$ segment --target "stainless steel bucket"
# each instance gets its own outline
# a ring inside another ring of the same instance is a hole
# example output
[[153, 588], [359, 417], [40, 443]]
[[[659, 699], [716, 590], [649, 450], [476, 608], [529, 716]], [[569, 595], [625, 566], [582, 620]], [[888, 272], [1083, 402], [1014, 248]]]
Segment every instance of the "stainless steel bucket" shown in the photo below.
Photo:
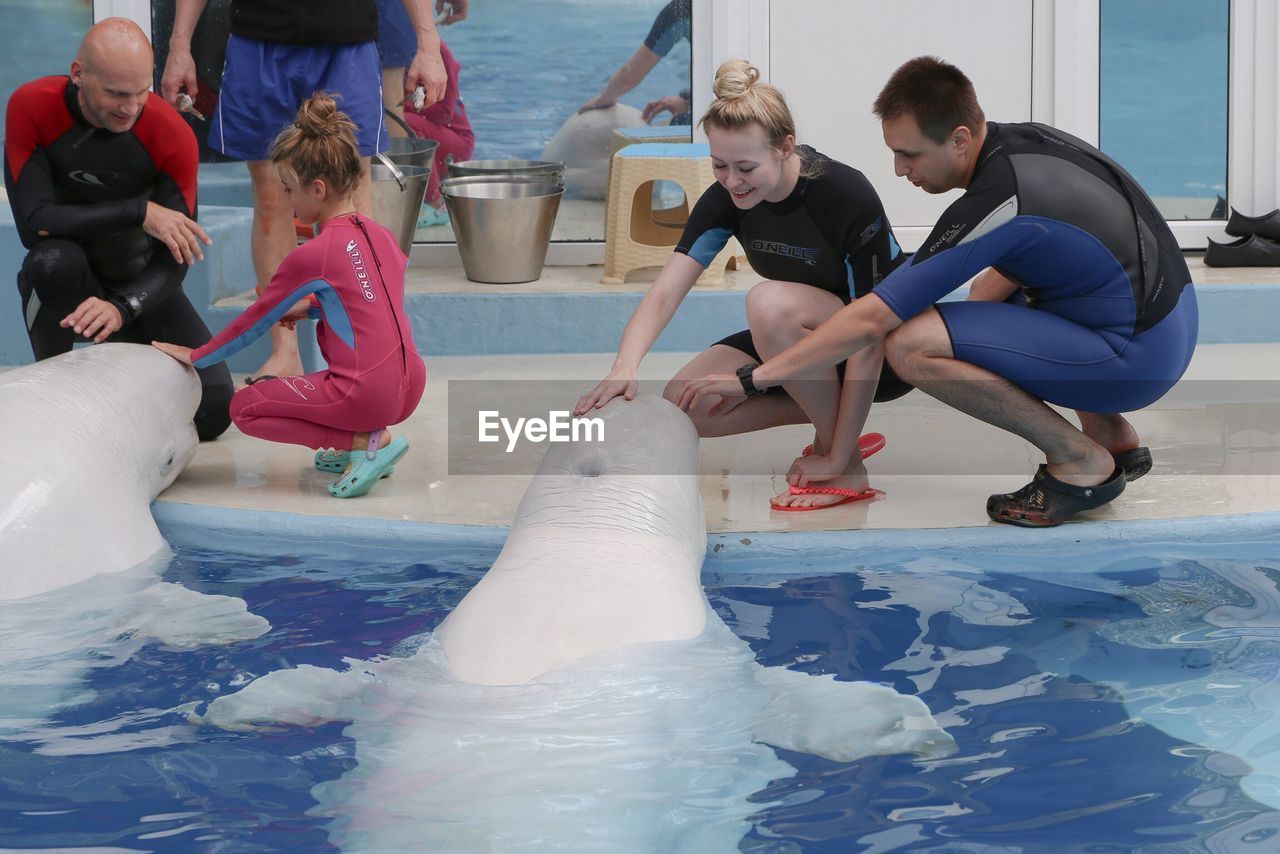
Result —
[[384, 108], [385, 117], [401, 127], [407, 135], [406, 137], [388, 137], [388, 148], [383, 154], [398, 166], [409, 165], [431, 169], [434, 164], [434, 159], [439, 143], [435, 140], [417, 136], [414, 130], [394, 112]]
[[393, 137], [388, 140], [388, 149], [383, 153], [400, 167], [405, 165], [422, 167], [430, 169], [434, 164], [435, 154], [439, 144], [436, 140], [421, 138], [405, 138]]
[[374, 220], [390, 230], [396, 238], [403, 254], [409, 254], [430, 177], [430, 169], [419, 166], [397, 164], [383, 160], [380, 154], [371, 166], [373, 213]]
[[441, 186], [467, 279], [484, 283], [515, 283], [532, 281], [540, 278], [563, 190], [561, 186], [543, 179], [505, 176], [471, 177], [446, 179]]
[[537, 178], [563, 186], [565, 165], [563, 162], [509, 159], [503, 160], [472, 160], [449, 163], [447, 169], [448, 177], [491, 176], [511, 176]]

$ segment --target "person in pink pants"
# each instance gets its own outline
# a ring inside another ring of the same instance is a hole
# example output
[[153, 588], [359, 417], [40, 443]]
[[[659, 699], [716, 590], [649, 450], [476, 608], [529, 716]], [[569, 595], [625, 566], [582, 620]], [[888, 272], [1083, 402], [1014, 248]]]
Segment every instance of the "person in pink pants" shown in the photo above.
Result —
[[405, 110], [405, 121], [419, 137], [436, 140], [438, 145], [418, 228], [447, 224], [449, 218], [439, 190], [440, 181], [447, 176], [447, 163], [470, 160], [475, 147], [475, 137], [460, 92], [460, 65], [445, 44], [441, 41], [440, 50], [448, 77], [444, 94], [439, 102], [414, 110], [410, 107]]
[[388, 476], [409, 447], [406, 438], [392, 437], [387, 427], [408, 419], [420, 401], [425, 385], [425, 365], [416, 350], [404, 306], [404, 278], [407, 260], [389, 230], [355, 212], [352, 197], [362, 170], [352, 122], [326, 93], [316, 93], [300, 107], [296, 121], [277, 136], [270, 155], [300, 222], [320, 224], [320, 235], [291, 252], [256, 301], [206, 345], [193, 349], [155, 341], [155, 346], [182, 362], [200, 367], [223, 361], [278, 323], [290, 325], [307, 316], [318, 317], [317, 339], [328, 370], [299, 376], [262, 377], [235, 393], [230, 408], [232, 420], [245, 435], [317, 448], [315, 468], [342, 474], [328, 489], [336, 497], [364, 496], [381, 477]]

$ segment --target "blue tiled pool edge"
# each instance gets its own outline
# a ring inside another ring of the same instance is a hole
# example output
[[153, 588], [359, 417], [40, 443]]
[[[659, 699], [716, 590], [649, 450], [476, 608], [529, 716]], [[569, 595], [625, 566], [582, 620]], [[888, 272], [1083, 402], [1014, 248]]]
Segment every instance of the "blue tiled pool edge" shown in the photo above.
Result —
[[[708, 534], [707, 562], [736, 558], [803, 556], [806, 561], [836, 552], [855, 558], [860, 553], [875, 553], [879, 562], [897, 552], [941, 550], [1017, 553], [1033, 550], [1039, 555], [1078, 552], [1084, 543], [1095, 552], [1100, 541], [1120, 550], [1163, 544], [1185, 545], [1230, 542], [1275, 542], [1280, 546], [1280, 511], [1163, 520], [1078, 522], [1047, 530], [1031, 530], [999, 525], [953, 529], [865, 530], [797, 532], [725, 532]], [[508, 527], [434, 523], [376, 518], [317, 516], [197, 505], [157, 500], [151, 508], [162, 533], [174, 545], [216, 545], [225, 534], [262, 542], [265, 550], [280, 551], [282, 539], [289, 541], [289, 551], [309, 551], [333, 542], [396, 549], [441, 547], [498, 551], [507, 538]]]

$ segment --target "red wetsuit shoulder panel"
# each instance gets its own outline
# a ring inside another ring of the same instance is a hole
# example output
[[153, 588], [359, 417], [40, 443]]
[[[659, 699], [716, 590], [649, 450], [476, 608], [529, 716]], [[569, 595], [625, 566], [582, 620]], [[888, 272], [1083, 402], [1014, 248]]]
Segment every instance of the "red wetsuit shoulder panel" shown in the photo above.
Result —
[[157, 169], [171, 178], [177, 184], [186, 205], [188, 216], [195, 216], [198, 166], [198, 145], [193, 131], [174, 108], [154, 93], [150, 93], [145, 106], [132, 130], [143, 146], [150, 154]]
[[31, 81], [19, 87], [10, 98], [6, 112], [5, 154], [12, 178], [16, 181], [35, 150], [48, 147], [72, 127], [73, 120], [66, 106], [64, 95], [69, 78], [65, 76], [51, 76]]

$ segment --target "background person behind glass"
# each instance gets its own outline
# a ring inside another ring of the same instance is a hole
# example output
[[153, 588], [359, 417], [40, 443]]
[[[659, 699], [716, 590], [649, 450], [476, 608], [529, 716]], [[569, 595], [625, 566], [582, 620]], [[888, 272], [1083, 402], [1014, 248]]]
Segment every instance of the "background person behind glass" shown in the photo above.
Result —
[[[691, 0], [671, 0], [659, 13], [643, 43], [635, 52], [612, 76], [601, 93], [581, 106], [578, 113], [594, 109], [604, 109], [614, 105], [619, 97], [635, 88], [680, 40], [690, 40], [691, 22]], [[671, 125], [691, 124], [691, 94], [688, 88], [676, 95], [667, 96], [647, 103], [641, 115], [647, 123], [664, 111], [672, 113]]]
[[[401, 119], [405, 119], [407, 110], [413, 109], [412, 95], [405, 96], [405, 73], [417, 50], [416, 32], [402, 0], [377, 0], [379, 20], [377, 47], [382, 68], [382, 87], [384, 107]], [[449, 25], [466, 19], [469, 0], [435, 0], [437, 24]], [[391, 137], [406, 137], [404, 129], [394, 121], [386, 126]]]

